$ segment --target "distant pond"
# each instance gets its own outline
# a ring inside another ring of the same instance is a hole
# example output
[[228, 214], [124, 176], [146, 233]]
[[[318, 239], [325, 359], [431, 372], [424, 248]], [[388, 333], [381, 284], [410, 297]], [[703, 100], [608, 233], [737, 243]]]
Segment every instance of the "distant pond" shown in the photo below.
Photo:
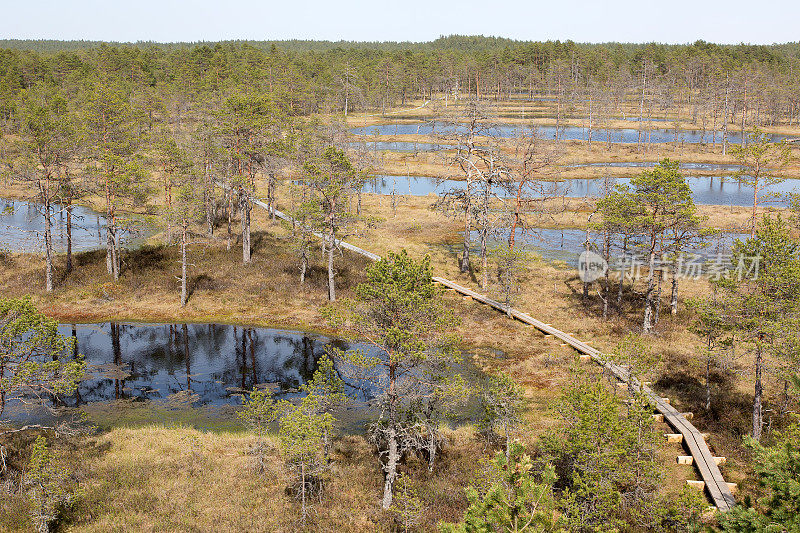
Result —
[[[584, 249], [586, 238], [586, 230], [573, 228], [560, 229], [538, 228], [531, 228], [526, 233], [518, 229], [516, 240], [518, 246], [527, 251], [536, 253], [547, 261], [561, 261], [573, 268], [577, 268], [579, 256]], [[722, 233], [707, 240], [708, 246], [686, 252], [697, 256], [701, 262], [714, 260], [720, 253], [724, 254], [729, 253], [735, 240], [746, 240], [750, 234], [736, 233]], [[590, 245], [592, 249], [598, 251], [602, 250], [601, 236], [596, 232], [590, 232]], [[479, 254], [479, 234], [475, 230], [471, 234], [472, 253]], [[461, 253], [462, 243], [446, 245], [448, 250], [454, 253]], [[503, 238], [493, 237], [489, 239], [490, 248], [505, 242], [505, 235]], [[612, 253], [612, 257], [622, 256], [618, 241]]]
[[[41, 205], [34, 202], [8, 199], [0, 199], [0, 247], [16, 252], [43, 253], [45, 220]], [[81, 252], [101, 248], [106, 245], [105, 228], [105, 216], [84, 206], [75, 205], [72, 209], [72, 252]], [[56, 253], [65, 253], [67, 246], [66, 221], [67, 212], [58, 205], [51, 214], [53, 243]], [[121, 241], [128, 247], [135, 247], [143, 243], [155, 230], [149, 225], [142, 223], [136, 225], [135, 231], [123, 231]]]
[[[466, 131], [464, 127], [434, 121], [421, 123], [398, 123], [367, 126], [353, 128], [349, 131], [355, 135], [368, 136], [377, 133], [381, 135], [432, 135]], [[681, 130], [676, 133], [672, 128], [653, 128], [642, 132], [642, 142], [661, 143], [683, 142], [692, 144], [699, 143], [711, 143], [714, 138], [714, 131]], [[566, 140], [588, 140], [589, 129], [577, 126], [546, 126], [536, 125], [537, 132], [544, 138], [555, 139], [558, 132], [558, 138]], [[632, 128], [594, 130], [591, 138], [597, 142], [626, 143], [638, 143], [640, 134], [639, 130]], [[524, 132], [530, 132], [531, 125], [498, 124], [487, 131], [487, 135], [505, 138], [514, 137]], [[742, 139], [742, 132], [728, 132], [728, 143], [740, 143]], [[776, 141], [797, 137], [787, 135], [771, 134], [769, 139]], [[716, 132], [716, 142], [722, 143], [722, 132]], [[396, 150], [396, 148], [375, 146], [378, 150]]]
[[[689, 176], [687, 180], [696, 203], [702, 205], [747, 206], [752, 205], [753, 190], [735, 178], [723, 176]], [[465, 187], [465, 181], [430, 177], [390, 175], [381, 175], [371, 178], [364, 186], [362, 191], [385, 195], [393, 194], [415, 196], [425, 196], [429, 194], [440, 195], [449, 189]], [[598, 178], [568, 179], [552, 183], [552, 193], [574, 198], [598, 196], [602, 194], [603, 180]], [[784, 206], [788, 204], [785, 195], [795, 192], [800, 192], [800, 180], [790, 179], [783, 182], [772, 185], [760, 194], [771, 193], [778, 196], [768, 205]], [[612, 183], [625, 184], [630, 183], [630, 178], [615, 178]], [[502, 190], [496, 189], [495, 194], [502, 195]]]

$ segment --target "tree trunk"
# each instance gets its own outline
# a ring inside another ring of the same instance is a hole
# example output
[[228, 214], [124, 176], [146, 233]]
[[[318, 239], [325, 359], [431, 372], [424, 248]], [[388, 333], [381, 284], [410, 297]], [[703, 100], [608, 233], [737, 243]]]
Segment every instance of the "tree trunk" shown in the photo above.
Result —
[[728, 81], [728, 77], [726, 74], [726, 80], [725, 99], [724, 104], [723, 127], [723, 133], [722, 137], [723, 149], [723, 155], [726, 155], [727, 151], [728, 135], [728, 117], [729, 113], [728, 109], [729, 91]]
[[429, 467], [429, 472], [433, 472], [435, 461], [437, 449], [436, 434], [435, 429], [431, 426], [429, 429], [429, 439], [428, 444], [429, 462], [428, 469]]
[[754, 401], [753, 404], [752, 426], [753, 440], [759, 441], [761, 437], [763, 424], [762, 401], [763, 390], [762, 385], [762, 378], [763, 356], [760, 338], [756, 346], [755, 379]]
[[182, 270], [181, 283], [181, 307], [185, 307], [187, 303], [187, 255], [186, 251], [187, 237], [187, 222], [185, 219], [182, 224], [181, 253]]
[[308, 256], [307, 252], [304, 248], [301, 252], [300, 263], [300, 284], [303, 285], [305, 281], [308, 264]]
[[67, 216], [66, 219], [66, 234], [67, 238], [66, 261], [66, 271], [67, 273], [71, 272], [73, 268], [72, 247], [72, 206], [71, 202], [67, 204], [66, 209]]
[[46, 268], [46, 292], [53, 292], [53, 249], [52, 240], [51, 217], [50, 206], [49, 201], [46, 201], [44, 206], [45, 226], [45, 246]]
[[275, 214], [276, 206], [276, 180], [274, 172], [270, 172], [268, 180], [268, 198], [269, 214], [272, 221], [274, 221], [276, 217], [276, 212]]
[[207, 231], [207, 236], [212, 238], [214, 229], [214, 212], [213, 199], [211, 194], [207, 189], [204, 193], [205, 215]]
[[397, 440], [397, 430], [392, 424], [388, 429], [388, 450], [387, 463], [385, 467], [385, 473], [384, 494], [382, 500], [382, 508], [387, 509], [391, 506], [393, 498], [393, 485], [397, 476], [397, 467], [400, 457]]
[[335, 236], [332, 230], [329, 234], [328, 251], [328, 283], [329, 301], [336, 301], [334, 270], [334, 258]]
[[382, 500], [382, 508], [387, 509], [391, 506], [393, 498], [393, 485], [397, 476], [397, 466], [400, 460], [400, 452], [398, 444], [397, 425], [397, 410], [396, 405], [397, 401], [396, 382], [396, 363], [390, 363], [389, 368], [389, 388], [388, 393], [389, 407], [388, 448], [387, 462], [384, 468], [385, 472], [384, 494]]
[[233, 190], [229, 190], [227, 193], [227, 250], [230, 250], [232, 246], [232, 227], [233, 205]]
[[113, 264], [114, 280], [117, 281], [120, 276], [121, 265], [120, 244], [120, 234], [119, 230], [115, 228], [112, 245], [113, 256], [112, 254]]
[[112, 234], [113, 228], [107, 225], [106, 232], [106, 259], [107, 273], [113, 276], [114, 271], [113, 266], [113, 239]]
[[[607, 266], [605, 273], [605, 283], [603, 289], [603, 319], [607, 321], [609, 312], [610, 288], [610, 268]], [[603, 254], [606, 265], [610, 264], [611, 237], [609, 232], [605, 230], [604, 237], [604, 247]]]
[[706, 395], [705, 402], [705, 409], [706, 413], [710, 413], [711, 409], [711, 389], [710, 376], [711, 360], [708, 356], [706, 361], [705, 378], [705, 391]]
[[[590, 226], [589, 226], [592, 216], [590, 213], [587, 223], [586, 236], [584, 244], [584, 250], [588, 260], [588, 254], [590, 250]], [[582, 298], [584, 301], [588, 300], [589, 294], [589, 290], [590, 282], [584, 281], [583, 285], [583, 289]]]
[[758, 182], [758, 176], [755, 176], [754, 180], [753, 189], [754, 187], [753, 196], [752, 218], [751, 223], [751, 238], [754, 238], [756, 233], [757, 207], [758, 209], [758, 189], [759, 191]]
[[652, 318], [653, 316], [653, 295], [655, 287], [654, 270], [655, 257], [654, 252], [651, 252], [649, 258], [649, 267], [646, 293], [645, 298], [645, 305], [643, 323], [643, 329], [644, 333], [648, 334], [652, 332], [653, 326]]
[[464, 235], [462, 253], [460, 264], [460, 273], [468, 273], [470, 270], [470, 260], [469, 256], [470, 250], [470, 230], [471, 226], [470, 221], [470, 190], [471, 180], [468, 175], [466, 191], [464, 221]]
[[251, 243], [250, 220], [250, 201], [248, 196], [245, 192], [240, 192], [242, 237], [242, 252], [243, 264], [249, 264], [251, 261]]
[[660, 317], [661, 301], [662, 291], [663, 273], [663, 269], [659, 268], [658, 273], [656, 294], [654, 300], [654, 317], [653, 324], [657, 325]]
[[671, 315], [676, 316], [678, 309], [678, 282], [677, 267], [673, 268], [672, 276], [671, 301]]
[[484, 291], [486, 291], [488, 286], [488, 251], [487, 247], [488, 235], [488, 183], [487, 186], [484, 198], [484, 204], [482, 207], [482, 224], [480, 236], [481, 260], [481, 286]]
[[625, 271], [624, 265], [627, 252], [628, 237], [626, 234], [623, 239], [623, 245], [622, 256], [623, 262], [620, 271], [620, 276], [617, 294], [616, 304], [617, 310], [620, 315], [622, 314], [622, 304], [624, 287]]

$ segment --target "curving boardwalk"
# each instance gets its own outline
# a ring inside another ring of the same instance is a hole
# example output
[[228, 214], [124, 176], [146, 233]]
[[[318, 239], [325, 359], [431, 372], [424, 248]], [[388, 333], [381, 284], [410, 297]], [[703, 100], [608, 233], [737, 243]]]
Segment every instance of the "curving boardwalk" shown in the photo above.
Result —
[[[482, 303], [490, 306], [536, 328], [543, 333], [554, 336], [574, 348], [578, 352], [589, 356], [592, 360], [606, 369], [622, 382], [640, 386], [653, 403], [656, 410], [664, 416], [664, 420], [681, 435], [691, 454], [711, 499], [717, 509], [724, 512], [736, 505], [730, 486], [725, 481], [715, 459], [710, 450], [703, 435], [676, 409], [649, 387], [632, 378], [624, 367], [606, 361], [599, 350], [580, 340], [534, 318], [527, 314], [444, 278], [433, 276], [433, 281]], [[343, 241], [337, 241], [341, 247], [374, 260], [380, 260], [381, 256]], [[275, 216], [291, 222], [292, 218], [281, 211], [275, 210]], [[254, 204], [268, 210], [268, 204], [253, 198]], [[315, 236], [322, 238], [321, 234], [314, 232]]]
[[624, 367], [605, 361], [600, 351], [569, 335], [522, 312], [441, 277], [433, 277], [434, 281], [482, 303], [488, 305], [563, 341], [579, 352], [589, 356], [597, 363], [607, 369], [621, 382], [628, 383], [632, 381], [634, 386], [640, 386], [653, 403], [655, 408], [676, 431], [681, 434], [691, 454], [704, 482], [713, 503], [721, 511], [727, 511], [735, 505], [735, 500], [729, 486], [725, 481], [717, 464], [702, 434], [676, 409], [650, 388], [631, 378]]

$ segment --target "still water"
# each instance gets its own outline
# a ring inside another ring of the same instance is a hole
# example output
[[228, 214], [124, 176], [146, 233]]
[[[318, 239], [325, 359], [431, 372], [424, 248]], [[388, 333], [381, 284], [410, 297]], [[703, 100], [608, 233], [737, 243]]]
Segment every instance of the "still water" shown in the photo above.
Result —
[[[183, 401], [190, 395], [189, 403], [197, 405], [240, 404], [239, 394], [254, 387], [269, 388], [279, 395], [288, 396], [296, 394], [299, 386], [311, 378], [320, 358], [328, 346], [344, 350], [360, 347], [371, 353], [368, 347], [315, 334], [296, 331], [217, 324], [173, 324], [99, 323], [98, 324], [59, 325], [59, 333], [77, 339], [77, 352], [84, 356], [89, 370], [88, 379], [82, 382], [77, 392], [65, 401], [72, 406], [93, 402], [123, 399], [169, 401], [178, 395]], [[358, 384], [350, 384], [349, 391], [353, 397], [359, 394]]]
[[[451, 134], [455, 131], [462, 133], [466, 130], [461, 126], [456, 127], [440, 122], [427, 122], [423, 123], [397, 123], [351, 128], [350, 133], [367, 136], [377, 133], [381, 135], [402, 135], [417, 134], [422, 135]], [[656, 128], [642, 132], [642, 142], [661, 143], [683, 142], [688, 143], [710, 143], [713, 139], [713, 132], [692, 130], [681, 130], [677, 132], [667, 128]], [[638, 143], [640, 136], [639, 130], [632, 128], [606, 130], [592, 130], [592, 141], [619, 143]], [[566, 140], [588, 140], [589, 129], [576, 126], [564, 126], [557, 128], [553, 126], [537, 126], [536, 129], [541, 137], [555, 139], [558, 131], [558, 138]], [[530, 126], [503, 124], [499, 124], [487, 131], [486, 135], [507, 138], [530, 132]], [[728, 132], [729, 143], [740, 143], [742, 138], [741, 132]], [[792, 136], [772, 134], [769, 139], [776, 141], [792, 138]], [[716, 141], [722, 143], [722, 132], [717, 132]], [[395, 148], [377, 148], [389, 150]]]
[[[45, 221], [41, 205], [34, 202], [6, 199], [0, 199], [0, 247], [17, 252], [42, 253], [44, 249], [44, 235]], [[106, 245], [105, 230], [105, 216], [86, 207], [75, 205], [72, 210], [72, 248], [74, 253], [101, 248]], [[55, 253], [65, 253], [67, 246], [66, 220], [67, 216], [66, 210], [57, 206], [51, 214], [53, 242]], [[154, 230], [146, 224], [137, 224], [128, 231], [123, 231], [121, 240], [128, 247], [140, 245]]]
[[[517, 230], [516, 243], [522, 249], [537, 254], [547, 261], [561, 261], [573, 268], [577, 268], [579, 254], [585, 250], [586, 230], [582, 229], [559, 229], [531, 228], [526, 232]], [[697, 262], [712, 261], [720, 254], [728, 254], [735, 239], [746, 240], [750, 234], [732, 233], [725, 233], [709, 238], [705, 247], [700, 247], [686, 252], [697, 256]], [[601, 237], [595, 232], [590, 232], [590, 247], [596, 251], [602, 250]], [[506, 242], [507, 236], [495, 236], [489, 239], [490, 248]], [[478, 241], [480, 236], [474, 230], [471, 234], [473, 253], [479, 254]], [[447, 245], [447, 249], [455, 253], [461, 253], [461, 244]], [[621, 256], [622, 252], [618, 242], [612, 252], [612, 257]], [[687, 254], [687, 260], [692, 259]]]
[[[608, 162], [582, 163], [565, 165], [565, 168], [607, 167], [622, 168], [651, 168], [656, 166], [657, 162], [642, 162]], [[731, 164], [705, 163], [688, 162], [679, 164], [680, 169], [712, 171], [728, 171], [732, 173], [742, 170], [741, 165]]]
[[[687, 182], [692, 190], [694, 201], [699, 205], [752, 206], [753, 190], [735, 178], [720, 176], [702, 176], [700, 177], [687, 177]], [[368, 181], [363, 188], [364, 192], [388, 195], [394, 193], [399, 195], [424, 196], [431, 194], [441, 194], [447, 190], [464, 187], [466, 182], [462, 180], [454, 180], [429, 177], [419, 177], [379, 175]], [[571, 198], [598, 196], [603, 193], [603, 179], [568, 179], [558, 182], [552, 182], [553, 194], [561, 194]], [[777, 196], [769, 205], [783, 206], [787, 205], [786, 194], [800, 192], [800, 180], [791, 179], [771, 186], [759, 195], [763, 196], [767, 192]], [[624, 185], [630, 182], [630, 178], [615, 178], [612, 183]], [[502, 191], [496, 189], [495, 194], [502, 195]]]

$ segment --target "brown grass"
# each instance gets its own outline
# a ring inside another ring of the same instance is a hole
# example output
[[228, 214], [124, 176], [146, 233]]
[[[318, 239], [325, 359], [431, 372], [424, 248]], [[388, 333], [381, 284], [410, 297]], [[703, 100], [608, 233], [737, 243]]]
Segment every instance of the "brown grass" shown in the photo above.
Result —
[[[97, 437], [87, 438], [60, 446], [60, 463], [73, 470], [82, 496], [68, 516], [69, 531], [79, 532], [132, 531], [154, 532], [215, 531], [242, 531], [287, 532], [300, 530], [299, 505], [287, 490], [288, 482], [274, 437], [268, 437], [264, 471], [257, 469], [252, 450], [258, 438], [246, 433], [207, 433], [188, 428], [169, 428], [151, 426], [134, 429], [117, 428]], [[321, 501], [316, 501], [305, 531], [394, 531], [393, 516], [378, 509], [383, 477], [372, 449], [361, 436], [343, 435], [334, 442], [332, 454], [333, 472]], [[460, 519], [467, 504], [463, 488], [474, 478], [478, 458], [486, 452], [483, 441], [469, 428], [442, 431], [448, 442], [433, 474], [427, 472], [427, 464], [412, 458], [402, 468], [416, 479], [425, 508], [419, 531], [433, 531], [440, 520], [455, 521]], [[24, 502], [16, 499], [14, 510], [4, 508], [3, 516], [15, 521], [3, 524], [2, 531], [29, 531]]]

